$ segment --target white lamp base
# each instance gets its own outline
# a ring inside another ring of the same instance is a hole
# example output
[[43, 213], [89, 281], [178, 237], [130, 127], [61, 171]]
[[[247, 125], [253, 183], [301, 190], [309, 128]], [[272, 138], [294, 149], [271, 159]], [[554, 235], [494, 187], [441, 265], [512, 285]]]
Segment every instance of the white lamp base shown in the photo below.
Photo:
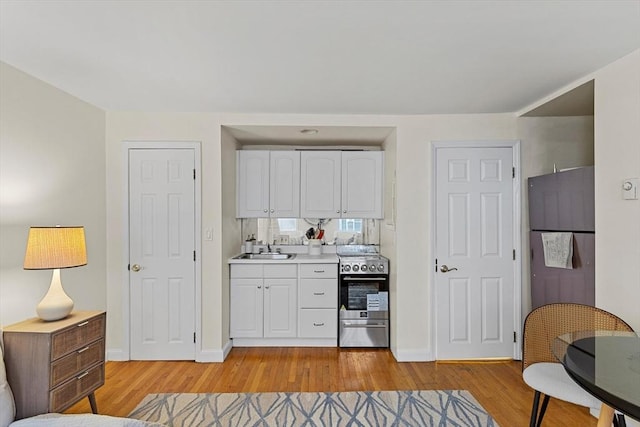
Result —
[[65, 292], [62, 286], [60, 278], [60, 269], [54, 269], [50, 287], [47, 293], [37, 306], [36, 311], [38, 315], [42, 320], [51, 321], [62, 319], [66, 317], [72, 311], [74, 304], [72, 300]]

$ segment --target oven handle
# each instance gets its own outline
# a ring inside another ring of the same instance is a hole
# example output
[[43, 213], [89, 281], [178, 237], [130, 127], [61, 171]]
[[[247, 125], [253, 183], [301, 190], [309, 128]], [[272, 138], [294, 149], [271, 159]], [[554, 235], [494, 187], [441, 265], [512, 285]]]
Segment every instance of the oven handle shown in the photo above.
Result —
[[388, 280], [387, 278], [383, 277], [358, 277], [346, 276], [342, 278], [343, 280], [358, 281], [384, 281]]
[[343, 323], [344, 328], [345, 327], [356, 328], [385, 328], [388, 326], [385, 324], [358, 324], [346, 323], [347, 322]]

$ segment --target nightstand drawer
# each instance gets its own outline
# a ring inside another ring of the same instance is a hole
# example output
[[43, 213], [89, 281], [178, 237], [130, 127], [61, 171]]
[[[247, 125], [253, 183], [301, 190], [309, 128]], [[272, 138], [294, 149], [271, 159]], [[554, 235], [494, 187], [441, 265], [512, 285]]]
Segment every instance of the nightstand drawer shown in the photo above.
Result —
[[50, 383], [50, 387], [54, 388], [68, 379], [81, 373], [97, 363], [104, 361], [105, 348], [104, 345], [104, 338], [92, 343], [52, 363]]
[[61, 412], [63, 411], [104, 384], [104, 364], [101, 363], [87, 371], [84, 371], [60, 386], [54, 389], [50, 393], [50, 403], [49, 412]]
[[54, 334], [52, 338], [51, 351], [51, 361], [55, 360], [75, 350], [82, 348], [92, 342], [104, 337], [105, 323], [105, 315], [103, 314], [79, 323]]

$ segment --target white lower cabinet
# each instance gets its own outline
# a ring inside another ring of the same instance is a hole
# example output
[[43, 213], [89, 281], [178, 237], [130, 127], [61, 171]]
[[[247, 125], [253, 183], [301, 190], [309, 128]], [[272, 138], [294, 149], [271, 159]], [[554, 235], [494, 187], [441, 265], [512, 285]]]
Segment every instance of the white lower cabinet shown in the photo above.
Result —
[[231, 266], [230, 295], [230, 338], [292, 338], [297, 336], [297, 264], [235, 264]]
[[337, 339], [337, 309], [300, 309], [299, 314], [299, 320], [300, 338], [333, 338]]
[[317, 264], [273, 263], [266, 264], [230, 264], [230, 337], [235, 339], [234, 345], [246, 346], [265, 345], [285, 345], [322, 346], [337, 345], [338, 315], [338, 268], [336, 263]]
[[337, 338], [337, 311], [338, 299], [337, 264], [306, 264], [300, 266], [299, 293], [299, 307], [298, 320], [299, 338]]

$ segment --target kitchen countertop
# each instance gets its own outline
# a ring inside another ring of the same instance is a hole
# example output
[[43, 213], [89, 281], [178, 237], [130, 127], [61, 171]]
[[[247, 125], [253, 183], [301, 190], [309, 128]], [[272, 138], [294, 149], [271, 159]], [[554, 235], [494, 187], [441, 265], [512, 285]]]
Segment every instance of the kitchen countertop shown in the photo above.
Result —
[[338, 264], [339, 260], [338, 257], [334, 252], [329, 254], [316, 255], [300, 254], [296, 254], [296, 256], [290, 259], [283, 260], [245, 259], [235, 259], [231, 258], [227, 260], [229, 264], [305, 264], [332, 263]]

